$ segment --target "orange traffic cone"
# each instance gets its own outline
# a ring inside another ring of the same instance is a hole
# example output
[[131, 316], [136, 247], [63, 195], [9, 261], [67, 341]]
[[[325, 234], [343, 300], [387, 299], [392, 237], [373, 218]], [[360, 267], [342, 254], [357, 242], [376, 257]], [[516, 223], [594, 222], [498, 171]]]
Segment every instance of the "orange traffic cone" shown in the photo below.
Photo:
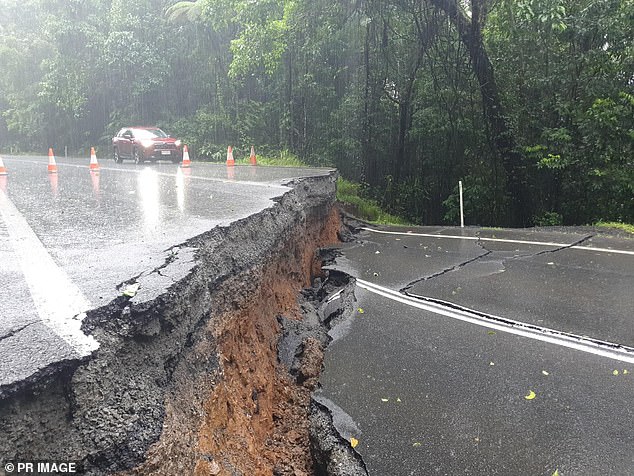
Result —
[[254, 148], [254, 146], [252, 146], [251, 149], [250, 157], [250, 161], [251, 165], [257, 165], [257, 160]]
[[233, 156], [232, 147], [230, 146], [228, 146], [227, 152], [227, 156], [226, 165], [229, 166], [233, 166], [235, 165], [235, 161]]
[[93, 194], [98, 201], [99, 201], [100, 197], [100, 175], [96, 169], [93, 173], [90, 174], [91, 178], [92, 186], [93, 190]]
[[91, 153], [89, 169], [93, 172], [98, 172], [100, 167], [98, 163], [94, 147], [91, 147]]
[[191, 167], [191, 163], [188, 151], [188, 149], [187, 145], [184, 145], [183, 153], [183, 157], [181, 165], [182, 168], [187, 168]]
[[57, 167], [54, 154], [53, 153], [53, 149], [49, 147], [48, 158], [49, 156], [48, 169], [48, 173], [57, 173]]
[[55, 171], [55, 173], [50, 173], [48, 177], [49, 177], [49, 180], [51, 188], [52, 196], [55, 198], [59, 197], [58, 196], [58, 175]]
[[0, 176], [4, 176], [8, 175], [7, 169], [5, 168], [2, 157], [0, 155]]

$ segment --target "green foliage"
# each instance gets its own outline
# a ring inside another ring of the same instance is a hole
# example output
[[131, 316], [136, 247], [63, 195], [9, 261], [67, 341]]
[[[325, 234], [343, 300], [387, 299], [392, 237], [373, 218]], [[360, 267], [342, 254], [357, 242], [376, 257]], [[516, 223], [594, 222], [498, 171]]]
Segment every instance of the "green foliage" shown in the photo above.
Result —
[[352, 182], [339, 177], [337, 183], [337, 200], [351, 210], [354, 215], [360, 219], [368, 222], [377, 224], [400, 225], [405, 225], [409, 224], [405, 219], [388, 213], [382, 209], [376, 201], [363, 196], [363, 192], [361, 184]]
[[[44, 150], [50, 146], [68, 146], [71, 150], [93, 145], [107, 147], [113, 134], [125, 124], [156, 124], [185, 140], [195, 158], [224, 162], [227, 145], [236, 145], [236, 158], [243, 160], [254, 143], [261, 164], [336, 166], [344, 177], [366, 184], [347, 199], [375, 221], [388, 212], [420, 224], [458, 223], [457, 180], [464, 180], [467, 223], [500, 224], [508, 217], [517, 171], [530, 193], [523, 212], [537, 224], [584, 224], [602, 220], [634, 222], [634, 86], [634, 46], [631, 33], [634, 1], [506, 0], [485, 3], [488, 11], [479, 20], [485, 42], [471, 46], [487, 53], [503, 111], [495, 123], [483, 106], [482, 90], [471, 53], [455, 23], [438, 1], [237, 0], [105, 0], [3, 0], [0, 16], [0, 148]], [[503, 121], [509, 126], [505, 135], [520, 153], [515, 164], [499, 146], [494, 130]]]
[[[287, 150], [281, 150], [278, 154], [274, 155], [270, 152], [265, 155], [256, 154], [258, 166], [298, 167], [306, 167], [307, 165], [298, 156]], [[240, 151], [236, 153], [234, 150], [234, 158], [238, 153], [240, 158], [236, 158], [236, 164], [250, 164], [250, 151], [245, 148], [244, 152]]]
[[[496, 199], [492, 190], [482, 178], [478, 176], [467, 176], [463, 182], [463, 192], [464, 216], [465, 224], [472, 225], [484, 225], [495, 222], [494, 217], [494, 206]], [[460, 225], [460, 211], [459, 186], [456, 185], [449, 196], [443, 203], [445, 209], [444, 222], [450, 225]]]
[[533, 221], [536, 226], [559, 226], [563, 224], [563, 219], [562, 215], [556, 212], [551, 211], [549, 212], [545, 212], [538, 216], [534, 217]]
[[634, 224], [623, 223], [619, 222], [608, 222], [598, 221], [594, 226], [621, 230], [634, 235]]

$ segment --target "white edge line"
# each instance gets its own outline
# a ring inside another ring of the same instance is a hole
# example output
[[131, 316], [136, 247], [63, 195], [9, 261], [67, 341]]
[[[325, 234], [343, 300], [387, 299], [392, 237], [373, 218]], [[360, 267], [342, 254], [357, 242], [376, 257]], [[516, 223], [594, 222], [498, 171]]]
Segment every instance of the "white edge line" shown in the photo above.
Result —
[[578, 250], [589, 251], [606, 253], [610, 253], [630, 255], [634, 256], [634, 251], [620, 250], [605, 248], [598, 248], [583, 246], [572, 246], [571, 249], [576, 249]]
[[471, 315], [465, 311], [452, 310], [441, 306], [428, 304], [400, 294], [393, 290], [365, 281], [356, 279], [357, 285], [363, 289], [386, 298], [423, 310], [487, 328], [561, 346], [604, 357], [628, 363], [634, 363], [634, 355], [614, 350], [604, 349], [591, 342], [581, 342], [574, 340], [574, 337], [562, 336], [554, 336], [540, 333], [526, 329], [518, 328], [487, 320], [477, 315]]
[[58, 266], [44, 245], [23, 216], [4, 192], [0, 189], [0, 217], [6, 226], [11, 246], [17, 258], [34, 305], [42, 322], [58, 336], [69, 344], [80, 357], [85, 357], [98, 348], [99, 344], [92, 335], [86, 335], [80, 328], [86, 312], [93, 306], [62, 268]]
[[630, 255], [634, 256], [634, 251], [610, 249], [608, 248], [597, 248], [577, 245], [571, 246], [565, 243], [543, 242], [520, 240], [504, 239], [481, 237], [465, 236], [430, 234], [419, 233], [397, 232], [378, 230], [365, 227], [359, 227], [363, 230], [379, 234], [412, 236], [436, 238], [456, 239], [474, 241], [499, 242], [505, 243], [524, 244], [540, 246], [566, 247], [579, 250]]

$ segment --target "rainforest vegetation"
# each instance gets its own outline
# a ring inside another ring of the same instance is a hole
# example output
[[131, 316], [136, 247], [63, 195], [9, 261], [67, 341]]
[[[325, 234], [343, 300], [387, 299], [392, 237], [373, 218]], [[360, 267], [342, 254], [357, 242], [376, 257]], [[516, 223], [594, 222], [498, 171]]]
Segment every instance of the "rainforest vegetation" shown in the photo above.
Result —
[[105, 156], [114, 132], [126, 125], [157, 125], [187, 141], [196, 159], [223, 160], [227, 144], [246, 154], [252, 144], [260, 153], [292, 155], [311, 165], [333, 166], [387, 211], [419, 224], [457, 223], [459, 179], [464, 185], [466, 215], [470, 224], [523, 226], [594, 223], [599, 220], [634, 223], [634, 0], [204, 0], [175, 2], [167, 0], [0, 0], [0, 153], [45, 152], [48, 147], [66, 148], [78, 154], [95, 144]]

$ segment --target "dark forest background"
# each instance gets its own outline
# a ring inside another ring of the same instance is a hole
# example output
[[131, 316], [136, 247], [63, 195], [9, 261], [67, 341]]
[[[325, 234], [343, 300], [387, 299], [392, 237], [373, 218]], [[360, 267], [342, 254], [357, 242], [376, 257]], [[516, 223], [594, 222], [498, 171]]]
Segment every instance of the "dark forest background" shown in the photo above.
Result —
[[80, 153], [93, 144], [105, 155], [112, 135], [122, 126], [133, 124], [158, 125], [189, 143], [196, 157], [222, 160], [229, 143], [246, 152], [253, 143], [260, 153], [290, 152], [312, 165], [335, 165], [344, 177], [361, 183], [365, 193], [391, 212], [421, 224], [455, 223], [458, 211], [457, 183], [464, 181], [466, 213], [472, 223], [491, 225], [526, 225], [589, 224], [601, 219], [634, 223], [634, 0], [199, 0], [193, 3], [156, 0], [0, 0], [0, 152], [44, 152], [50, 146]]

